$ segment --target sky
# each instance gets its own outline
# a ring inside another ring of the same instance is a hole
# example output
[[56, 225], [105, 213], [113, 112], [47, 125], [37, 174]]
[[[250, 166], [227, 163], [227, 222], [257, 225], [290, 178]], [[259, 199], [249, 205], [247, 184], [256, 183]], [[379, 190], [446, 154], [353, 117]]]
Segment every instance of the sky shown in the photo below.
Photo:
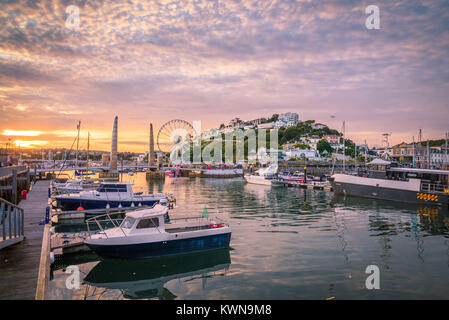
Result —
[[[84, 1], [70, 0], [48, 1], [32, 0], [22, 1], [0, 0], [0, 148], [9, 140], [23, 147], [70, 147], [76, 134], [77, 121], [81, 120], [81, 138], [84, 143], [89, 131], [91, 149], [109, 150], [114, 116], [118, 116], [118, 151], [145, 152], [148, 148], [149, 122], [153, 123], [155, 134], [164, 123], [173, 119], [201, 122], [203, 130], [218, 126], [236, 117], [246, 120], [270, 116], [274, 113], [297, 112], [301, 120], [312, 119], [340, 130], [345, 119], [347, 137], [357, 142], [380, 146], [383, 133], [391, 133], [391, 144], [415, 140], [421, 127], [423, 139], [441, 139], [449, 129], [449, 2], [429, 0], [370, 1], [348, 0], [247, 1], [243, 0], [141, 1]], [[379, 9], [380, 29], [368, 29], [365, 23], [370, 14], [364, 13], [368, 5], [376, 5]], [[79, 21], [72, 9], [71, 4], [79, 9]]]

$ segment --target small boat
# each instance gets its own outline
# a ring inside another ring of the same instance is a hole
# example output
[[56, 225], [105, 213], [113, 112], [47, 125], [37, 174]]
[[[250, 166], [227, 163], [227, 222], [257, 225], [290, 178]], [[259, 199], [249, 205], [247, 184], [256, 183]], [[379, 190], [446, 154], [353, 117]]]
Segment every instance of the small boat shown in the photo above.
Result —
[[165, 174], [166, 177], [175, 177], [175, 172], [172, 170], [166, 170], [164, 174]]
[[77, 210], [80, 206], [84, 209], [92, 209], [111, 208], [122, 207], [145, 206], [152, 206], [161, 201], [167, 202], [167, 196], [161, 193], [153, 194], [134, 193], [132, 187], [133, 183], [122, 183], [104, 182], [99, 185], [97, 189], [93, 191], [86, 191], [75, 194], [55, 195], [55, 199], [57, 202], [57, 206], [64, 211], [69, 210]]
[[244, 175], [244, 179], [249, 183], [272, 186], [273, 182], [273, 181], [277, 179], [277, 171], [278, 167], [277, 164], [269, 164], [271, 165], [266, 168], [260, 168], [256, 174], [248, 174]]
[[[121, 224], [114, 228], [105, 230], [100, 227], [100, 232], [93, 234], [89, 231], [89, 237], [85, 240], [85, 244], [98, 255], [105, 258], [147, 258], [220, 249], [229, 247], [231, 235], [231, 228], [223, 223], [218, 224], [211, 220], [195, 218], [190, 221], [175, 222], [165, 223], [165, 216], [168, 211], [168, 207], [159, 204], [151, 208], [128, 212]], [[108, 215], [103, 215], [86, 220], [88, 228], [91, 221]]]
[[82, 176], [95, 175], [95, 173], [93, 172], [80, 172], [77, 170], [75, 170], [74, 173], [75, 176]]
[[299, 182], [304, 183], [305, 179], [304, 173], [299, 171], [295, 171], [294, 173], [286, 172], [283, 173], [278, 177], [284, 181], [291, 182], [296, 181], [294, 182]]

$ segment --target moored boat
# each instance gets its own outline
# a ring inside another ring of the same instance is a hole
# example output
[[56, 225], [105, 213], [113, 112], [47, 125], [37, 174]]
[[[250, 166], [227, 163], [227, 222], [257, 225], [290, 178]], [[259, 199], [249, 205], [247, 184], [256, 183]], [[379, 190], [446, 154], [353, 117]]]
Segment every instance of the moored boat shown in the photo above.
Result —
[[121, 183], [103, 182], [95, 191], [86, 191], [75, 194], [55, 195], [57, 206], [63, 210], [76, 210], [80, 207], [84, 209], [95, 209], [120, 207], [147, 206], [152, 206], [161, 201], [167, 201], [167, 196], [161, 193], [153, 194], [134, 193], [132, 187], [133, 183]]
[[448, 184], [449, 170], [439, 170], [408, 168], [391, 167], [389, 162], [373, 161], [375, 168], [362, 175], [334, 174], [330, 179], [334, 192], [337, 194], [403, 202], [420, 204], [449, 206], [449, 188]]
[[277, 171], [278, 167], [276, 163], [269, 165], [268, 167], [259, 169], [255, 174], [248, 174], [244, 175], [244, 179], [249, 183], [264, 185], [268, 185], [269, 186], [273, 185], [273, 181], [275, 181], [277, 177]]
[[[212, 221], [205, 219], [194, 219], [191, 221], [185, 221], [166, 224], [164, 217], [168, 211], [167, 206], [155, 205], [154, 208], [134, 211], [127, 213], [125, 218], [120, 225], [114, 228], [105, 230], [101, 229], [100, 233], [92, 234], [89, 231], [89, 238], [85, 239], [85, 244], [92, 250], [100, 256], [108, 258], [145, 258], [188, 253], [227, 248], [229, 247], [231, 235], [231, 228], [227, 225], [223, 223], [218, 224]], [[86, 224], [89, 226], [89, 219]]]

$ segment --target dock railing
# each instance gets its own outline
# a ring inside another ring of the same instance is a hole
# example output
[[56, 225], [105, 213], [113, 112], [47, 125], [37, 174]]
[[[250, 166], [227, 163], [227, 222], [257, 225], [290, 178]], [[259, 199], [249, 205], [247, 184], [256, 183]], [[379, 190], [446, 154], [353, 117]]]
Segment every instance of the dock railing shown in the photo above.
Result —
[[17, 206], [10, 202], [0, 198], [0, 249], [16, 243], [22, 241], [24, 238], [24, 213], [23, 209]]

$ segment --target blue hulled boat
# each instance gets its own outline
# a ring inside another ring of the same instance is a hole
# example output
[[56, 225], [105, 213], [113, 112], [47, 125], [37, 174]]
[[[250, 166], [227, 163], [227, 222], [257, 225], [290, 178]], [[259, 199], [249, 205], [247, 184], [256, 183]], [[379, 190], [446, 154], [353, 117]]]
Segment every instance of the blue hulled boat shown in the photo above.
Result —
[[[85, 243], [89, 248], [101, 257], [112, 258], [146, 258], [213, 250], [225, 248], [229, 248], [231, 233], [231, 229], [228, 225], [195, 217], [192, 221], [172, 222], [166, 224], [164, 218], [168, 210], [166, 206], [156, 204], [154, 208], [128, 212], [120, 225], [115, 228], [103, 230], [95, 234], [90, 234]], [[86, 220], [88, 227], [90, 220], [100, 218], [101, 216]]]
[[84, 209], [98, 209], [123, 207], [144, 206], [152, 206], [160, 202], [167, 202], [167, 196], [161, 193], [155, 194], [134, 193], [132, 187], [132, 183], [102, 183], [96, 190], [92, 191], [81, 192], [77, 194], [68, 194], [56, 196], [57, 206], [64, 211], [69, 210], [77, 210], [80, 206]]

